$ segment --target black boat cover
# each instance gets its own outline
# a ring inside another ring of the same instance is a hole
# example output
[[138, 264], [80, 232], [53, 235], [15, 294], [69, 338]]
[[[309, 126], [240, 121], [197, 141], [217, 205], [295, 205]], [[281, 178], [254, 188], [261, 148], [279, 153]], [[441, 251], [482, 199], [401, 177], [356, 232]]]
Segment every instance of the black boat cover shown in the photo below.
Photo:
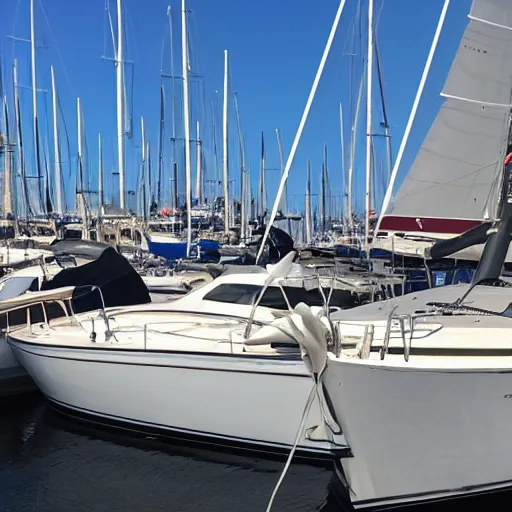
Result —
[[53, 279], [42, 283], [41, 290], [49, 290], [69, 286], [81, 287], [75, 291], [75, 297], [73, 301], [73, 308], [76, 313], [97, 309], [101, 307], [101, 297], [97, 290], [91, 290], [91, 286], [98, 286], [101, 290], [106, 307], [137, 305], [152, 302], [148, 290], [142, 279], [125, 257], [121, 255], [113, 248], [108, 245], [96, 260], [80, 266], [64, 269], [57, 274]]
[[68, 255], [77, 256], [87, 259], [97, 259], [105, 250], [111, 246], [105, 243], [86, 240], [59, 240], [51, 244], [50, 249], [54, 254], [56, 256]]

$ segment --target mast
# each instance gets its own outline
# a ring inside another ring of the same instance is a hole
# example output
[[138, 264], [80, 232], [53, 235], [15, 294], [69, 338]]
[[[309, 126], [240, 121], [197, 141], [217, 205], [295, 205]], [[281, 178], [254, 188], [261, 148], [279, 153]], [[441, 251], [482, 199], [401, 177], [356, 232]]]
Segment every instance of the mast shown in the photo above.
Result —
[[176, 121], [175, 117], [176, 109], [176, 96], [174, 56], [174, 41], [172, 19], [172, 9], [169, 5], [167, 12], [169, 20], [170, 42], [170, 54], [171, 76], [172, 111], [171, 122], [171, 154], [172, 168], [171, 191], [171, 205], [173, 209], [178, 209], [178, 166], [176, 158]]
[[353, 216], [353, 174], [355, 162], [355, 158], [357, 137], [357, 132], [362, 96], [364, 80], [364, 76], [361, 76], [356, 105], [355, 118], [352, 126], [351, 133], [350, 162], [348, 177], [348, 190], [347, 205], [349, 221], [349, 227], [352, 235], [354, 229]]
[[187, 13], [186, 8], [186, 0], [182, 0], [182, 62], [183, 84], [184, 123], [185, 164], [186, 203], [187, 223], [187, 245], [186, 254], [189, 258], [192, 238], [191, 207], [191, 169], [190, 134], [189, 92], [188, 50], [186, 17]]
[[161, 206], [161, 187], [163, 175], [163, 139], [164, 125], [165, 115], [164, 92], [164, 88], [161, 84], [160, 93], [160, 112], [159, 147], [158, 176], [157, 189], [157, 204], [160, 209]]
[[52, 94], [53, 131], [54, 145], [54, 160], [55, 183], [57, 207], [57, 214], [62, 215], [63, 213], [62, 188], [62, 172], [60, 154], [59, 142], [58, 119], [57, 109], [58, 109], [55, 77], [53, 65], [51, 68]]
[[80, 189], [77, 192], [77, 197], [79, 204], [79, 210], [82, 220], [82, 239], [84, 240], [88, 239], [88, 221], [87, 214], [84, 191], [83, 173], [82, 144], [82, 118], [80, 98], [77, 98], [77, 123], [78, 145], [78, 176]]
[[[281, 177], [284, 171], [284, 160], [283, 153], [282, 140], [280, 130], [276, 127], [276, 133], [278, 148]], [[283, 192], [281, 208], [283, 215], [287, 216], [289, 212], [288, 203], [287, 182]], [[291, 236], [291, 221], [288, 217], [287, 222], [287, 231]]]
[[117, 106], [117, 137], [119, 184], [120, 210], [125, 210], [125, 172], [124, 149], [124, 101], [123, 66], [123, 29], [122, 6], [122, 0], [117, 0], [117, 41], [116, 64], [116, 84]]
[[102, 212], [102, 208], [104, 204], [104, 200], [103, 177], [103, 164], [102, 147], [102, 143], [101, 132], [98, 135], [98, 194], [99, 200], [98, 198], [99, 203], [98, 208], [98, 216], [101, 216]]
[[35, 34], [35, 23], [34, 0], [31, 0], [30, 5], [31, 40], [30, 38], [31, 50], [31, 68], [32, 90], [33, 116], [34, 146], [34, 150], [36, 169], [37, 174], [38, 194], [40, 202], [40, 207], [44, 208], [42, 196], [41, 183], [41, 170], [39, 148], [39, 133], [38, 126], [37, 103], [37, 92], [36, 69]]
[[[4, 175], [4, 215], [11, 213], [13, 213], [12, 202], [12, 173], [13, 151], [14, 146], [11, 142], [7, 97], [5, 94], [3, 97], [4, 106], [5, 128], [4, 153], [5, 162]], [[0, 87], [1, 89], [1, 82]]]
[[81, 113], [81, 109], [80, 98], [77, 98], [77, 133], [78, 165], [78, 179], [77, 188], [80, 193], [84, 192], [83, 191], [83, 168], [82, 163], [83, 165], [82, 156], [82, 130]]
[[322, 169], [322, 195], [321, 199], [322, 203], [322, 232], [325, 233], [326, 229], [326, 220], [327, 214], [326, 201], [327, 185], [326, 181], [327, 173], [327, 146], [328, 145], [324, 144], [324, 153]]
[[229, 197], [229, 176], [228, 133], [228, 74], [228, 50], [225, 50], [224, 55], [224, 90], [223, 113], [223, 175], [224, 197], [224, 232], [226, 235], [229, 231], [229, 214], [230, 210]]
[[242, 134], [237, 92], [233, 93], [238, 135], [240, 159], [240, 235], [243, 241], [245, 237], [245, 225], [246, 223], [245, 218], [247, 214], [246, 210], [245, 189], [246, 191], [245, 166], [245, 151], [243, 133]]
[[308, 157], [307, 166], [307, 182], [306, 195], [305, 214], [306, 220], [305, 218], [306, 230], [306, 244], [310, 244], [312, 239], [311, 212], [311, 163]]
[[372, 161], [372, 102], [373, 46], [373, 0], [369, 0], [368, 11], [368, 39], [367, 72], [367, 101], [366, 140], [366, 179], [365, 202], [365, 247], [369, 242], [369, 224], [371, 205], [371, 183]]
[[257, 215], [263, 215], [267, 207], [266, 195], [265, 172], [265, 156], [264, 135], [261, 131], [261, 146], [260, 169], [259, 183], [258, 194], [258, 204]]
[[340, 137], [341, 159], [341, 165], [342, 187], [342, 218], [343, 230], [345, 226], [345, 222], [347, 211], [346, 212], [347, 189], [346, 177], [345, 158], [345, 150], [344, 131], [343, 110], [342, 103], [340, 103]]
[[198, 120], [196, 126], [196, 196], [200, 205], [202, 205], [203, 201], [203, 180], [202, 157], [202, 143], [200, 137], [200, 124]]
[[250, 232], [248, 221], [251, 215], [251, 192], [250, 175], [248, 171], [245, 171], [243, 176], [244, 184], [243, 213], [242, 211], [243, 225], [243, 230], [244, 240], [249, 236]]
[[33, 214], [33, 212], [28, 197], [28, 192], [26, 183], [24, 151], [22, 132], [21, 109], [20, 104], [18, 84], [17, 65], [17, 60], [14, 58], [13, 65], [13, 82], [15, 106], [15, 114], [18, 154], [17, 163], [18, 171], [24, 204], [25, 207], [24, 212], [27, 218]]
[[147, 205], [146, 170], [146, 145], [144, 123], [144, 119], [145, 118], [141, 117], [141, 148], [142, 152], [141, 163], [141, 168], [142, 190], [142, 209], [143, 219], [147, 221]]
[[381, 125], [384, 129], [384, 136], [386, 140], [386, 157], [388, 170], [387, 175], [387, 182], [388, 184], [391, 176], [392, 168], [392, 162], [391, 139], [384, 95], [383, 81], [378, 48], [378, 40], [375, 43], [375, 53], [379, 90], [382, 110], [383, 120]]
[[151, 163], [150, 148], [150, 144], [148, 140], [146, 143], [146, 158], [147, 180], [148, 193], [147, 200], [147, 218], [149, 219], [151, 216], [151, 205], [154, 198], [151, 197], [152, 184], [151, 179]]

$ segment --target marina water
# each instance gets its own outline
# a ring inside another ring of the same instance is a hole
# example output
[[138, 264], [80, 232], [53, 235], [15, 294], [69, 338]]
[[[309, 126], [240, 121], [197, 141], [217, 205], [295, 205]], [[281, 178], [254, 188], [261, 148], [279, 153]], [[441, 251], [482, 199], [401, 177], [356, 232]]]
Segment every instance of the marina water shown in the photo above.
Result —
[[[86, 426], [52, 411], [41, 396], [37, 394], [28, 399], [19, 398], [14, 402], [2, 403], [0, 417], [0, 512], [140, 512], [264, 511], [272, 491], [283, 468], [283, 462], [195, 449], [174, 444], [159, 442], [149, 438], [134, 438], [93, 426]], [[330, 470], [298, 464], [291, 466], [274, 506], [273, 511], [317, 511], [326, 500], [328, 482], [332, 474]]]

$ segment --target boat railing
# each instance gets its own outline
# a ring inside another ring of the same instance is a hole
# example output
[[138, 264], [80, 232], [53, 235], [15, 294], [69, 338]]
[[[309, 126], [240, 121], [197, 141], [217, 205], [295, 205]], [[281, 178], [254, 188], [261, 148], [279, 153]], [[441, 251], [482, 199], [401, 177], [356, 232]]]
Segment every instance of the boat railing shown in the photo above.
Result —
[[26, 325], [31, 335], [32, 333], [32, 322], [31, 307], [36, 306], [41, 306], [45, 326], [50, 327], [50, 321], [46, 305], [52, 303], [59, 305], [67, 319], [70, 316], [66, 307], [66, 302], [71, 301], [74, 287], [68, 287], [59, 289], [41, 292], [23, 294], [23, 295], [5, 300], [0, 303], [0, 314], [6, 314], [6, 332], [8, 335], [11, 330], [11, 326], [9, 322], [9, 314], [18, 311], [26, 309]]
[[425, 318], [439, 315], [439, 312], [434, 310], [430, 311], [425, 311], [409, 314], [394, 314], [398, 306], [395, 306], [390, 313], [388, 317], [384, 339], [380, 351], [380, 359], [384, 360], [386, 354], [388, 353], [392, 327], [394, 322], [399, 327], [399, 331], [403, 344], [405, 362], [409, 361], [410, 354], [416, 321], [421, 318]]
[[[184, 330], [176, 329], [176, 322], [168, 319], [160, 321], [147, 322], [142, 324], [143, 336], [143, 347], [146, 352], [148, 348], [148, 336], [152, 333], [162, 336], [169, 336], [188, 342], [192, 339], [200, 338], [203, 341], [221, 344], [229, 343], [230, 353], [234, 353], [234, 345], [243, 342], [243, 333], [245, 329], [245, 320], [233, 318], [231, 327], [228, 332], [228, 339], [219, 341], [219, 337], [214, 334], [216, 328], [221, 329], [226, 329], [226, 323], [220, 323], [216, 322], [212, 323], [205, 322], [201, 322], [200, 327], [209, 330], [210, 334], [207, 337], [203, 332], [199, 335], [193, 333], [191, 329], [186, 331]], [[175, 330], [167, 331], [157, 328], [160, 326], [170, 325], [171, 323]], [[191, 322], [189, 318], [181, 323], [189, 325]], [[260, 322], [255, 322], [254, 325], [260, 326], [265, 325]], [[190, 350], [186, 344], [183, 349], [185, 351]], [[174, 351], [176, 346], [172, 346]], [[212, 318], [215, 315], [211, 314]]]
[[[389, 351], [389, 344], [393, 333], [398, 335], [402, 342], [405, 362], [409, 361], [413, 339], [418, 330], [416, 328], [418, 319], [439, 316], [439, 312], [434, 310], [408, 314], [395, 314], [399, 305], [395, 305], [391, 309], [388, 315], [381, 346], [379, 352], [380, 360], [384, 360]], [[353, 328], [362, 327], [362, 325], [347, 321], [336, 321], [337, 341], [334, 352], [335, 356], [339, 357], [344, 347], [344, 342], [346, 338], [351, 338], [357, 340], [355, 351], [355, 357], [362, 359], [369, 359], [375, 334], [375, 323], [370, 323], [364, 324], [364, 331], [363, 335], [346, 335], [343, 329], [347, 327]], [[433, 332], [432, 328], [427, 330], [429, 334]]]
[[[112, 332], [110, 328], [109, 318], [105, 310], [105, 303], [102, 291], [98, 286], [92, 285], [93, 286], [72, 286], [25, 294], [0, 302], [0, 314], [6, 314], [6, 332], [8, 335], [11, 330], [9, 322], [9, 314], [17, 311], [26, 309], [26, 326], [29, 334], [32, 334], [32, 317], [31, 308], [35, 306], [40, 306], [42, 312], [44, 325], [49, 331], [51, 328], [50, 322], [53, 318], [49, 318], [47, 306], [54, 303], [60, 307], [66, 319], [72, 319], [76, 324], [81, 325], [76, 319], [73, 307], [73, 300], [87, 294], [95, 291], [99, 293], [101, 304], [99, 316], [103, 318], [105, 327], [105, 339], [107, 340], [112, 336]], [[93, 329], [90, 335], [91, 341], [95, 341], [96, 335], [93, 322]], [[86, 288], [88, 293], [77, 295], [75, 292], [82, 288]]]

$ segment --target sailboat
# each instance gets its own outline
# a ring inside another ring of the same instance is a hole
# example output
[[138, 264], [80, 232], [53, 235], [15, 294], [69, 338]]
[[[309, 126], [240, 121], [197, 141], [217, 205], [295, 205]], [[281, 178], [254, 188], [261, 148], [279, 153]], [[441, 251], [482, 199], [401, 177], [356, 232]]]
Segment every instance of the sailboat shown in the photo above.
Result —
[[[435, 167], [423, 175], [425, 182], [439, 180], [439, 192], [449, 204], [436, 200], [441, 216], [424, 218], [428, 232], [456, 231], [483, 220], [481, 212], [487, 208], [493, 220], [479, 265], [471, 283], [428, 290], [380, 303], [363, 306], [331, 316], [340, 342], [336, 350], [326, 354], [325, 342], [302, 344], [323, 387], [354, 458], [337, 460], [336, 473], [355, 509], [384, 509], [512, 489], [510, 425], [512, 413], [508, 403], [512, 396], [512, 346], [510, 342], [512, 285], [509, 279], [500, 277], [510, 244], [512, 229], [512, 180], [511, 110], [512, 70], [508, 64], [512, 53], [512, 5], [501, 0], [474, 0], [467, 25], [447, 82], [460, 87], [457, 96], [450, 94], [434, 126], [452, 137], [445, 149], [453, 148], [469, 159], [451, 162], [460, 170], [474, 170], [469, 184], [469, 173], [460, 175], [459, 195], [448, 196], [449, 185]], [[403, 185], [403, 207], [411, 200], [415, 189], [425, 197], [436, 192], [413, 178]], [[494, 200], [485, 204], [483, 191], [491, 188]], [[439, 149], [435, 157], [440, 165], [448, 157]], [[404, 216], [389, 222], [409, 222], [403, 209]], [[416, 161], [428, 157], [424, 148]], [[426, 209], [428, 205], [417, 199], [418, 206]], [[443, 145], [446, 141], [440, 136], [435, 143]]]
[[[430, 249], [436, 241], [449, 239], [496, 219], [500, 190], [501, 168], [505, 154], [509, 123], [511, 82], [509, 74], [503, 70], [512, 55], [511, 50], [506, 41], [499, 41], [499, 47], [492, 51], [486, 48], [492, 36], [482, 31], [483, 22], [478, 23], [472, 19], [463, 36], [465, 46], [460, 46], [450, 70], [441, 95], [444, 101], [410, 169], [393, 200], [389, 202], [380, 220], [374, 246], [410, 256], [428, 257]], [[485, 20], [490, 16], [497, 18], [496, 12], [508, 19], [510, 8], [503, 2], [481, 0], [473, 4], [471, 15]], [[479, 259], [482, 250], [482, 245], [454, 255], [460, 259]], [[497, 29], [508, 24], [497, 22]]]
[[[158, 432], [167, 436], [198, 441], [213, 445], [272, 453], [281, 453], [291, 448], [300, 422], [303, 405], [311, 389], [312, 381], [301, 359], [296, 342], [277, 327], [267, 327], [270, 323], [289, 314], [289, 308], [299, 300], [319, 299], [317, 311], [323, 310], [323, 302], [315, 274], [306, 275], [300, 266], [291, 265], [294, 252], [270, 268], [236, 266], [218, 278], [173, 303], [123, 308], [110, 308], [53, 320], [10, 331], [8, 341], [18, 359], [52, 403], [79, 416], [89, 416], [100, 422], [113, 423], [136, 430]], [[333, 453], [344, 453], [345, 447], [341, 436], [311, 437], [307, 430], [299, 441], [298, 452], [307, 457], [330, 459]], [[67, 302], [72, 296], [72, 288], [61, 288], [60, 295], [23, 297], [0, 303], [0, 312], [6, 313], [35, 303], [55, 300]], [[305, 424], [312, 431], [321, 421], [322, 412], [316, 401]]]

